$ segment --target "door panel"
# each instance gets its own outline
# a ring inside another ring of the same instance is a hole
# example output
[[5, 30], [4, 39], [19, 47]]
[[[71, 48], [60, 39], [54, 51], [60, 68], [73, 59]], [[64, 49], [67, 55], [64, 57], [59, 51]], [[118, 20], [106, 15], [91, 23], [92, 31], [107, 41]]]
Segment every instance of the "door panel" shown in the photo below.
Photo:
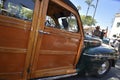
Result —
[[[39, 49], [39, 53], [38, 64], [37, 68], [38, 70], [41, 69], [53, 68], [62, 67], [69, 66], [73, 66], [75, 57], [76, 56], [79, 42], [79, 39], [71, 38], [70, 36], [66, 36], [65, 33], [59, 34], [60, 31], [56, 29], [57, 32], [48, 32], [51, 34], [45, 35], [47, 34], [43, 34], [41, 43], [41, 47]], [[46, 28], [45, 27], [45, 31], [48, 31], [50, 29], [48, 28]], [[39, 36], [41, 36], [40, 33]], [[47, 30], [46, 29], [47, 29], [49, 29]]]
[[[72, 54], [70, 55], [60, 54], [56, 53], [58, 54], [39, 54], [38, 64], [37, 69], [37, 70], [48, 69], [56, 68], [61, 67], [69, 66], [73, 66], [74, 65], [70, 64], [74, 62], [74, 57], [76, 56]], [[60, 60], [62, 59], [65, 61]], [[49, 53], [51, 52], [50, 50]], [[67, 58], [67, 59], [66, 60], [66, 58]], [[44, 63], [43, 64], [43, 62], [44, 62]]]
[[59, 32], [55, 33], [56, 32], [52, 33], [48, 34], [50, 35], [43, 35], [41, 45], [44, 45], [39, 49], [44, 50], [49, 50], [62, 51], [60, 50], [65, 51], [77, 51], [77, 49], [78, 45], [77, 45], [79, 41], [78, 39], [72, 38], [68, 36], [65, 35], [65, 33], [59, 34]]
[[[74, 28], [73, 26], [74, 30], [73, 32], [70, 32], [70, 30], [66, 30], [62, 28], [58, 28], [58, 26], [62, 26], [57, 24], [59, 24], [58, 19], [58, 18], [66, 16], [71, 15], [71, 12], [69, 11], [62, 7], [63, 5], [60, 4], [62, 4], [66, 5], [63, 7], [66, 7], [71, 9], [69, 6], [64, 4], [63, 2], [64, 1], [58, 1], [59, 5], [56, 3], [51, 1], [55, 1], [53, 0], [45, 0], [47, 1], [42, 0], [42, 6], [40, 10], [40, 13], [43, 13], [39, 15], [37, 28], [36, 31], [36, 38], [34, 50], [33, 52], [34, 56], [32, 56], [32, 58], [31, 65], [32, 63], [31, 70], [31, 78], [44, 77], [49, 76], [53, 76], [63, 74], [67, 74], [76, 72], [75, 65], [76, 65], [76, 61], [80, 53], [77, 52], [81, 50], [80, 46], [81, 36], [81, 35], [77, 28], [79, 28], [75, 26]], [[54, 24], [50, 24], [48, 20], [44, 19], [47, 18]], [[62, 15], [62, 12], [66, 10], [65, 15]], [[47, 15], [51, 17], [46, 17]], [[52, 15], [57, 14], [54, 16]], [[77, 24], [76, 21], [75, 23]], [[51, 10], [52, 8], [52, 12]], [[55, 21], [55, 25], [54, 23]], [[55, 27], [56, 25], [57, 27]], [[69, 18], [70, 20], [70, 17]]]
[[[32, 71], [32, 77], [38, 77], [57, 75], [62, 74], [66, 74], [70, 73], [75, 72], [75, 66], [74, 66], [78, 50], [80, 38], [80, 36], [76, 34], [74, 36], [73, 33], [66, 32], [60, 31], [62, 30], [51, 28], [53, 29], [45, 27], [44, 32], [49, 32], [49, 34], [43, 34], [39, 33], [38, 36], [38, 40], [36, 41], [38, 41], [35, 55], [36, 57], [34, 59], [34, 71]], [[71, 35], [72, 33], [72, 37]]]

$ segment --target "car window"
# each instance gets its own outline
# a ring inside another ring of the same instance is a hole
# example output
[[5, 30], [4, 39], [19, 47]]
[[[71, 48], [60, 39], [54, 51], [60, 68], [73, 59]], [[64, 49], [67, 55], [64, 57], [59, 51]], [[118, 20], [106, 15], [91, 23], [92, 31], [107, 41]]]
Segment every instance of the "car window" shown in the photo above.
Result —
[[[45, 23], [46, 27], [54, 28], [66, 31], [71, 32], [78, 33], [79, 32], [79, 28], [77, 22], [77, 20], [74, 14], [68, 10], [64, 8], [61, 6], [57, 5], [57, 4], [52, 2], [51, 0], [49, 3], [46, 19], [46, 22]], [[53, 5], [55, 6], [52, 6]]]
[[49, 17], [51, 16], [46, 16], [46, 20], [45, 25], [51, 27], [55, 27], [56, 25], [53, 19], [54, 18]]
[[0, 0], [0, 14], [3, 15], [11, 17], [14, 17], [19, 19], [31, 21], [32, 19], [33, 12], [34, 6], [35, 1], [33, 0], [25, 0], [27, 1], [21, 0]]
[[78, 28], [77, 21], [74, 15], [72, 15], [68, 17], [62, 17], [58, 19], [59, 24], [60, 24], [61, 29], [63, 29], [67, 31], [74, 32], [78, 32]]

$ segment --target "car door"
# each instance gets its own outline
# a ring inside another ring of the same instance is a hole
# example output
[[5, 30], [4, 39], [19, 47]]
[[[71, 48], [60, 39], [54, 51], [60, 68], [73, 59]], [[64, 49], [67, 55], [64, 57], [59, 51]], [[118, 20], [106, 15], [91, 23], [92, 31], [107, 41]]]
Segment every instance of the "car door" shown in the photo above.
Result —
[[[41, 6], [39, 14], [37, 27], [36, 30], [36, 34], [35, 38], [34, 47], [32, 55], [32, 58], [30, 72], [30, 77], [33, 78], [41, 77], [58, 75], [63, 74], [67, 74], [76, 72], [75, 67], [76, 64], [78, 59], [79, 59], [81, 48], [82, 50], [83, 40], [83, 34], [80, 21], [78, 15], [74, 9], [73, 9], [67, 4], [63, 1], [59, 0], [60, 1], [52, 0], [42, 0]], [[67, 27], [67, 29], [64, 24], [64, 22], [62, 25], [62, 19], [63, 19], [66, 18], [68, 19], [66, 20], [70, 22], [65, 22], [65, 24], [69, 25]], [[74, 25], [71, 24], [70, 24], [71, 17], [74, 21]], [[69, 26], [71, 25], [71, 27]]]
[[[27, 74], [28, 70], [30, 56], [32, 51], [33, 37], [32, 35], [35, 35], [32, 33], [34, 33], [33, 31], [35, 27], [35, 25], [32, 25], [32, 21], [33, 22], [35, 23], [35, 19], [37, 18], [32, 18], [32, 15], [37, 17], [38, 9], [38, 0], [36, 0], [37, 7], [36, 8], [36, 13], [34, 15], [33, 14], [34, 10], [35, 1], [31, 0], [25, 0], [27, 1], [21, 0], [0, 0], [0, 6], [1, 4], [0, 11], [0, 80], [12, 80], [25, 79], [27, 78]], [[31, 20], [34, 19], [33, 21]]]

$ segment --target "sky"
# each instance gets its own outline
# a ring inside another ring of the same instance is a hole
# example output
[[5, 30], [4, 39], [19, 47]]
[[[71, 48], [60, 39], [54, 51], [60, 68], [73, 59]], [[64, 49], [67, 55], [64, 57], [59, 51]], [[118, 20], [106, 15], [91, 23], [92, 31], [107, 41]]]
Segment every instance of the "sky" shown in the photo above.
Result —
[[[111, 29], [115, 16], [116, 13], [120, 13], [120, 0], [99, 0], [97, 9], [96, 13], [95, 18], [97, 22], [96, 26], [99, 25], [102, 29], [106, 29], [108, 26], [109, 31]], [[82, 15], [86, 15], [87, 7], [88, 7], [86, 3], [85, 4], [85, 0], [69, 0], [72, 2], [74, 2], [72, 3], [76, 6], [80, 6], [79, 5], [81, 6], [81, 10], [78, 12]], [[88, 15], [91, 15], [92, 16], [94, 12], [94, 8], [91, 7], [89, 11]], [[94, 4], [95, 4], [97, 0], [94, 0], [93, 3]]]

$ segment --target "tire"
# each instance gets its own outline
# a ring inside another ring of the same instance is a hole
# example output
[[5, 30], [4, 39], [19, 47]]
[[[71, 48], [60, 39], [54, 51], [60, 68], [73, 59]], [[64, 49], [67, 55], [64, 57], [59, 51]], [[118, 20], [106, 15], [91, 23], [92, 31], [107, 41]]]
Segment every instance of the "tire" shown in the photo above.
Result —
[[100, 78], [101, 77], [105, 76], [109, 71], [111, 67], [111, 63], [108, 59], [107, 61], [103, 62], [99, 68], [97, 70], [95, 76]]

